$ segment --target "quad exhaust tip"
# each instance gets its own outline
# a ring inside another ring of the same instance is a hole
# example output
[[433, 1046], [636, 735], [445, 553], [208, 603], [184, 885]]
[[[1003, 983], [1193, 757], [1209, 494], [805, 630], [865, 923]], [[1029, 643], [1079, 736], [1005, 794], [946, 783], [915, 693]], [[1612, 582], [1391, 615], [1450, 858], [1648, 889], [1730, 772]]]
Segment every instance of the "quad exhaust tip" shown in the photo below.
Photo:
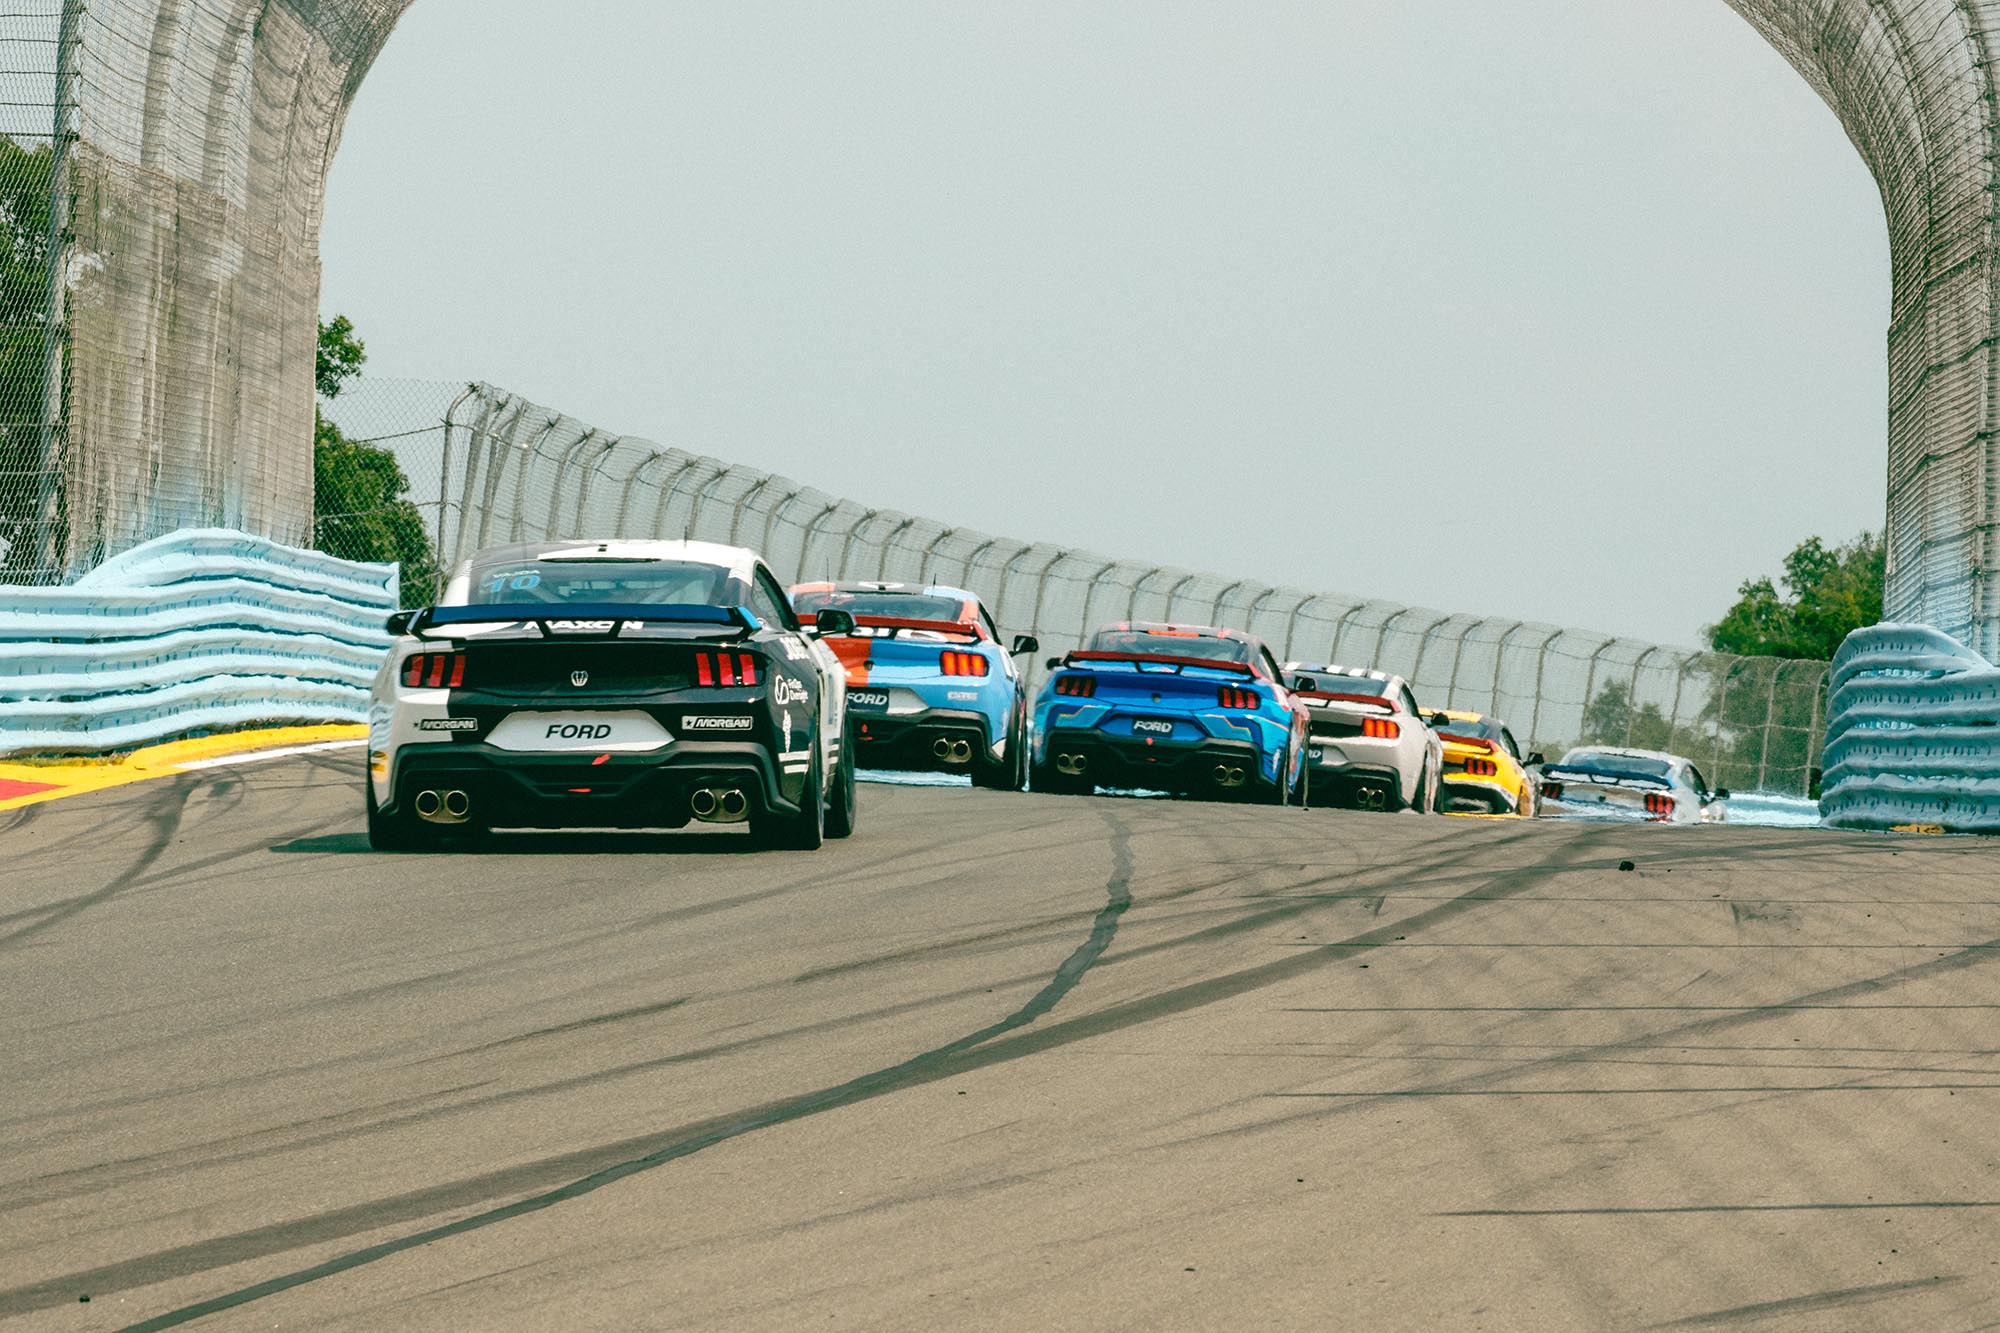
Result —
[[961, 738], [940, 737], [934, 742], [933, 749], [934, 755], [941, 761], [952, 764], [965, 764], [972, 758], [973, 750], [971, 743]]
[[1065, 753], [1056, 755], [1056, 764], [1058, 771], [1068, 776], [1082, 776], [1088, 767], [1088, 756], [1080, 754]]
[[458, 825], [466, 822], [470, 812], [470, 797], [465, 791], [454, 789], [445, 790], [425, 789], [419, 791], [412, 800], [412, 805], [419, 818], [430, 823], [446, 825]]
[[695, 818], [708, 823], [736, 823], [746, 818], [748, 813], [747, 797], [739, 787], [712, 788], [704, 787], [696, 790], [690, 795], [690, 809]]

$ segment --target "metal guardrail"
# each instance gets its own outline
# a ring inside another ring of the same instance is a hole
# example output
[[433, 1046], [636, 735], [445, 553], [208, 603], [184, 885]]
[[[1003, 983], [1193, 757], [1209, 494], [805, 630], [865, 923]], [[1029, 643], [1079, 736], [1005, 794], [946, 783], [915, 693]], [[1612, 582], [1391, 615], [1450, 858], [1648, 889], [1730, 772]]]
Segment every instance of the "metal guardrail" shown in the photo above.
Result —
[[270, 723], [364, 721], [370, 683], [390, 642], [383, 623], [399, 600], [396, 567], [344, 561], [229, 530], [197, 529], [162, 537], [119, 555], [66, 588], [0, 586], [0, 753], [106, 753], [179, 736]]
[[1824, 822], [1834, 827], [1879, 829], [1921, 824], [1958, 832], [2000, 832], [2000, 669], [1942, 632], [1922, 625], [1885, 624], [1851, 633], [1836, 656], [1832, 670], [1826, 762], [1821, 807]]

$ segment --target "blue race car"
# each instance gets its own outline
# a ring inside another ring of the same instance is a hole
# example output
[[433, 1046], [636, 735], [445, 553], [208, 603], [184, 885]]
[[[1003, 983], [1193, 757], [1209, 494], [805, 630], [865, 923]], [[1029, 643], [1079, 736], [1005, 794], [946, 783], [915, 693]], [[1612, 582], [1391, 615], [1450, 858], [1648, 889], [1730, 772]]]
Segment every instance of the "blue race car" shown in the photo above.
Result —
[[1052, 672], [1036, 701], [1033, 776], [1035, 790], [1086, 792], [1097, 786], [1165, 790], [1184, 795], [1247, 799], [1278, 805], [1304, 800], [1306, 712], [1284, 686], [1278, 663], [1262, 640], [1233, 630], [1151, 623], [1119, 623], [1095, 631], [1086, 648], [1048, 662]]
[[968, 774], [975, 786], [1018, 791], [1027, 786], [1027, 687], [1012, 658], [1040, 648], [1033, 636], [1017, 636], [1007, 652], [1001, 648], [997, 626], [976, 595], [962, 589], [894, 583], [804, 583], [790, 589], [794, 608], [809, 620], [822, 610], [845, 611], [855, 617], [854, 633], [823, 637], [847, 671], [846, 707], [857, 765], [865, 768], [917, 770]]

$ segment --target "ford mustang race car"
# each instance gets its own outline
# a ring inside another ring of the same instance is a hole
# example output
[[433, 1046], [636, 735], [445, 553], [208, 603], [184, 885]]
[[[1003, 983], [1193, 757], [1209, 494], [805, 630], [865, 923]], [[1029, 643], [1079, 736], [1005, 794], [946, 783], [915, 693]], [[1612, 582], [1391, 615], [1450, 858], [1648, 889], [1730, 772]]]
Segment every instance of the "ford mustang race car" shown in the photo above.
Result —
[[765, 844], [807, 849], [850, 832], [856, 819], [853, 765], [843, 726], [843, 672], [818, 635], [852, 630], [846, 614], [832, 611], [803, 628], [769, 569], [750, 551], [699, 542], [615, 541], [506, 547], [483, 552], [461, 567], [437, 605], [390, 618], [394, 644], [373, 686], [369, 714], [367, 824], [373, 847], [412, 850], [493, 828], [682, 827], [692, 821], [744, 825]]
[[975, 595], [962, 589], [893, 583], [813, 583], [791, 588], [792, 605], [805, 617], [832, 608], [852, 614], [854, 632], [824, 639], [846, 669], [847, 703], [857, 763], [870, 768], [911, 769], [969, 774], [975, 786], [1018, 791], [1027, 786], [1027, 687], [1012, 658], [1040, 647], [1032, 636], [1017, 636], [1008, 652], [1001, 650], [998, 627]]
[[1310, 715], [1309, 784], [1314, 804], [1345, 804], [1368, 810], [1415, 810], [1426, 814], [1437, 811], [1443, 746], [1403, 678], [1376, 671], [1292, 662], [1282, 670]]
[[1571, 749], [1556, 763], [1544, 767], [1539, 787], [1540, 814], [1545, 817], [1602, 818], [1689, 824], [1723, 821], [1730, 792], [1726, 789], [1711, 791], [1699, 770], [1687, 758], [1662, 752], [1616, 747], [1591, 746]]
[[1040, 791], [1089, 791], [1094, 787], [1141, 788], [1284, 804], [1303, 797], [1305, 713], [1285, 687], [1277, 663], [1261, 640], [1232, 630], [1132, 622], [1098, 629], [1085, 648], [1048, 663], [1053, 674], [1045, 681], [1035, 707], [1033, 786]]
[[1474, 712], [1447, 709], [1441, 712], [1440, 739], [1444, 746], [1441, 774], [1442, 806], [1447, 812], [1531, 816], [1535, 813], [1536, 784], [1526, 770], [1543, 762], [1539, 753], [1523, 758], [1511, 731], [1505, 724]]

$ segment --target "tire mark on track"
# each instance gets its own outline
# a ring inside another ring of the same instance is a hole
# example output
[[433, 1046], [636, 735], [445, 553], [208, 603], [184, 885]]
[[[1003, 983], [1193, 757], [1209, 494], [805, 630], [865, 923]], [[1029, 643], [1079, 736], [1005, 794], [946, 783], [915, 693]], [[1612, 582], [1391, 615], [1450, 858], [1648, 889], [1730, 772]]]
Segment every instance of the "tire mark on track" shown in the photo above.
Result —
[[[851, 1080], [677, 1131], [672, 1139], [638, 1155], [607, 1165], [552, 1189], [445, 1224], [386, 1241], [129, 1325], [125, 1333], [171, 1328], [438, 1241], [538, 1212], [747, 1134], [861, 1102], [964, 1071], [960, 1056], [1043, 1017], [1065, 998], [1106, 952], [1131, 901], [1133, 862], [1130, 831], [1117, 813], [1104, 813], [1111, 830], [1112, 867], [1105, 885], [1105, 904], [1097, 911], [1089, 934], [1024, 1005], [999, 1020], [951, 1042]], [[0, 1292], [0, 1314], [17, 1314], [74, 1302], [81, 1293], [97, 1295], [187, 1276], [192, 1269], [221, 1267], [438, 1211], [445, 1203], [434, 1190], [408, 1197], [415, 1210], [384, 1217], [382, 1202], [361, 1205], [307, 1220], [274, 1225]], [[596, 1156], [601, 1148], [572, 1156]]]
[[133, 862], [96, 890], [29, 911], [37, 918], [0, 936], [0, 951], [15, 947], [35, 935], [117, 896], [154, 865], [170, 846], [181, 825], [190, 792], [186, 789], [168, 789], [148, 801], [140, 819], [150, 827], [150, 835]]

